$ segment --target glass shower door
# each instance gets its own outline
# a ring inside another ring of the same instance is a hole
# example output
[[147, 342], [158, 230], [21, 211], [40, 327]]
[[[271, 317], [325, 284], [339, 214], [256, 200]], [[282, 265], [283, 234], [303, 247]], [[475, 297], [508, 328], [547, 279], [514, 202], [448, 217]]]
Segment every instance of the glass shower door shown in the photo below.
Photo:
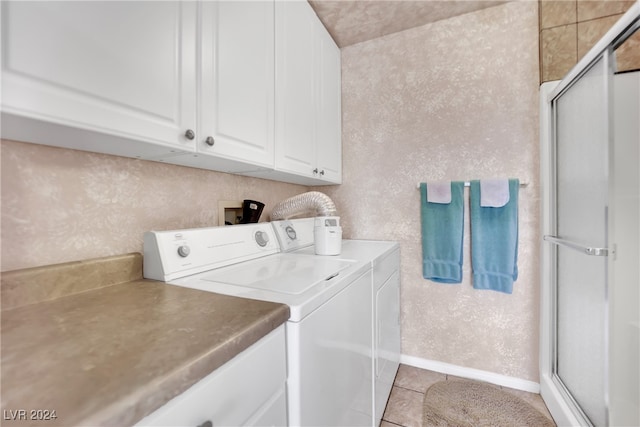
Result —
[[555, 298], [556, 306], [554, 379], [559, 382], [576, 405], [575, 411], [592, 424], [600, 426], [607, 424], [606, 370], [607, 312], [607, 241], [608, 171], [609, 130], [608, 125], [608, 75], [607, 58], [602, 56], [577, 81], [556, 98], [553, 105], [555, 126], [555, 201], [556, 205], [555, 236], [547, 236], [546, 240], [555, 243]]

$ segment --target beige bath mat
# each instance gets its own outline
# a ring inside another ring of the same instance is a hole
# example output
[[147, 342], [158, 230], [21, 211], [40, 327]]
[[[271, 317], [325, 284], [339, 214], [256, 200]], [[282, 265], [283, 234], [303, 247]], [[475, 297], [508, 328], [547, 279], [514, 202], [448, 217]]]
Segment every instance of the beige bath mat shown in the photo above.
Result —
[[528, 426], [535, 427], [551, 427], [556, 426], [553, 422], [524, 400], [503, 390], [496, 386], [490, 384], [469, 380], [449, 380], [436, 383], [429, 388], [425, 394], [423, 409], [423, 427], [434, 426], [476, 427], [481, 426], [520, 427]]

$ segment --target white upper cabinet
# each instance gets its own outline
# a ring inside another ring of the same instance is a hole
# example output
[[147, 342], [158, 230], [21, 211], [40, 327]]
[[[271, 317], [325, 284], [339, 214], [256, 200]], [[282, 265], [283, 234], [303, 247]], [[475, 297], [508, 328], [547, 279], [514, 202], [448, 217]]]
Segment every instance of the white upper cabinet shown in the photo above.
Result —
[[2, 1], [2, 138], [158, 161], [309, 185], [341, 183], [341, 97], [340, 52], [307, 1]]
[[341, 106], [341, 57], [340, 50], [322, 24], [318, 20], [319, 50], [317, 69], [321, 71], [318, 79], [317, 102], [316, 151], [317, 159], [316, 163], [319, 173], [324, 180], [334, 183], [342, 183], [342, 160], [341, 125], [342, 121]]
[[198, 129], [196, 139], [196, 155], [185, 155], [165, 160], [175, 163], [238, 173], [256, 170], [273, 169], [274, 159], [274, 2], [262, 1], [205, 1], [200, 4], [200, 66], [198, 78]]
[[276, 172], [292, 173], [299, 178], [292, 181], [306, 184], [341, 183], [341, 82], [339, 50], [307, 1], [278, 1], [276, 5], [276, 134], [275, 165]]
[[282, 1], [276, 3], [276, 91], [278, 96], [276, 103], [276, 166], [278, 170], [293, 172], [303, 176], [312, 176], [316, 158], [315, 147], [315, 77], [317, 73], [315, 66], [316, 16], [309, 4], [305, 1]]
[[[196, 131], [196, 4], [192, 2], [79, 2], [57, 1], [25, 2], [2, 2], [2, 30], [3, 44], [2, 85], [3, 137], [13, 139], [122, 155], [147, 158], [173, 151], [193, 150], [195, 141], [186, 136], [188, 130]], [[131, 145], [132, 140], [145, 143]]]
[[257, 165], [273, 166], [274, 116], [274, 3], [265, 1], [247, 2], [203, 2], [202, 69], [200, 122], [202, 138], [213, 137], [215, 145], [204, 144], [205, 151], [247, 160]]

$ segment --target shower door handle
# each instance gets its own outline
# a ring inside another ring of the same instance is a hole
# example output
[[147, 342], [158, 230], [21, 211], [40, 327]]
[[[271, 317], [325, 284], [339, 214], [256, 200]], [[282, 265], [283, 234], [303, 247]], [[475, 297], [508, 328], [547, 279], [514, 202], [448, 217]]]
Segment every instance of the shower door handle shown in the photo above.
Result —
[[591, 256], [608, 256], [608, 249], [606, 248], [589, 247], [571, 241], [548, 235], [544, 235], [543, 240], [547, 241], [553, 244], [570, 248]]

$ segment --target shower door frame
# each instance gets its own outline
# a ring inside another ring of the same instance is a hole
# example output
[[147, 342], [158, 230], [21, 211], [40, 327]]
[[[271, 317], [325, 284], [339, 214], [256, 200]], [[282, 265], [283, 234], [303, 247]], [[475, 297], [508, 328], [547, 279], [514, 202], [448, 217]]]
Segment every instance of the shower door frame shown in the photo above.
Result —
[[[557, 225], [557, 193], [556, 123], [557, 119], [556, 102], [573, 84], [567, 85], [563, 91], [556, 91], [559, 83], [545, 85], [545, 92], [557, 92], [556, 96], [550, 99], [541, 113], [545, 115], [548, 120], [543, 131], [550, 136], [548, 144], [543, 144], [544, 159], [541, 163], [546, 170], [544, 177], [548, 179], [543, 184], [543, 235], [546, 242], [542, 242], [542, 279], [544, 284], [541, 292], [543, 300], [541, 320], [543, 324], [541, 331], [541, 394], [558, 425], [573, 425], [588, 426], [593, 425], [562, 380], [558, 372], [558, 281], [558, 244], [551, 244], [563, 240], [549, 237], [558, 236]], [[601, 67], [605, 70], [609, 69], [608, 52], [604, 53], [593, 60], [571, 83], [576, 82], [594, 67]], [[604, 348], [607, 348], [608, 338], [607, 334], [608, 326], [607, 321], [608, 299], [607, 295], [608, 269], [605, 264], [604, 302]], [[608, 409], [606, 393], [607, 385], [606, 373], [608, 369], [605, 351], [602, 369], [605, 376], [603, 379], [605, 392], [604, 401], [606, 418], [608, 418]], [[604, 133], [610, 140], [610, 107], [602, 117], [604, 124]], [[604, 91], [604, 99], [609, 99], [609, 90], [608, 73], [604, 72], [602, 86], [596, 89]], [[607, 253], [605, 248], [597, 248], [596, 254]], [[609, 226], [603, 223], [603, 227]], [[586, 248], [580, 248], [584, 252]]]
[[[606, 117], [606, 133], [608, 137], [608, 169], [610, 170], [613, 157], [612, 148], [612, 109], [613, 51], [630, 35], [640, 27], [640, 0], [638, 0], [627, 12], [560, 82], [547, 82], [540, 86], [541, 194], [541, 207], [542, 235], [556, 235], [556, 160], [555, 156], [556, 122], [556, 100], [594, 66], [599, 60], [603, 59], [606, 72], [604, 84], [605, 97], [608, 103]], [[541, 241], [541, 305], [540, 328], [540, 376], [541, 394], [547, 406], [558, 425], [592, 425], [587, 417], [557, 375], [557, 298], [556, 271], [557, 249], [556, 245]], [[607, 423], [609, 423], [608, 376], [609, 369], [608, 354], [608, 320], [605, 326], [605, 360], [604, 399]], [[615, 248], [610, 248], [605, 274], [607, 284], [612, 282], [610, 264]], [[610, 195], [614, 183], [609, 178], [608, 190]], [[608, 319], [608, 299], [605, 303], [605, 318]], [[608, 219], [607, 236], [613, 226]], [[613, 208], [611, 196], [608, 201], [609, 210]]]

